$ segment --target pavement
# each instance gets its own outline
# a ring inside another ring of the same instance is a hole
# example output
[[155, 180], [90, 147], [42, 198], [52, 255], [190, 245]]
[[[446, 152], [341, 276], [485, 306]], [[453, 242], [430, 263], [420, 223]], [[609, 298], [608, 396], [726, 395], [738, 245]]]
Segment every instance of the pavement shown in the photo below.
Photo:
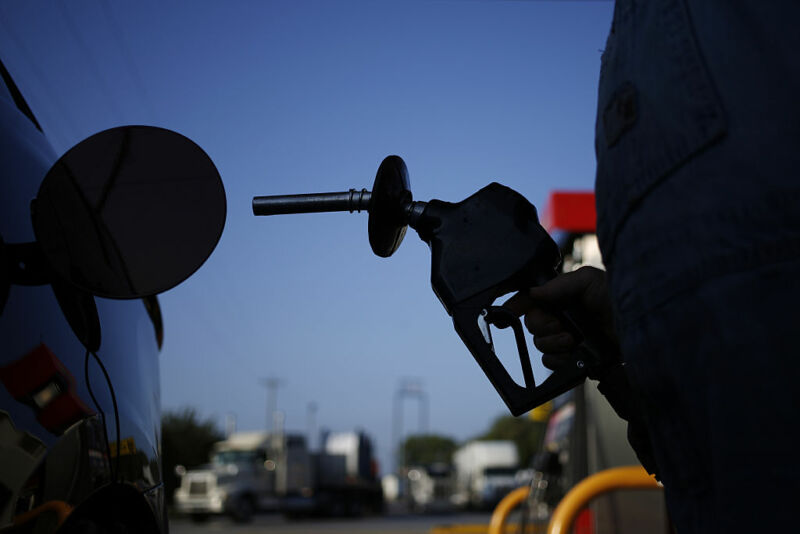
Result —
[[238, 525], [226, 517], [214, 517], [203, 523], [194, 523], [190, 519], [178, 516], [170, 519], [170, 534], [196, 534], [224, 532], [231, 532], [237, 534], [316, 534], [340, 533], [373, 534], [484, 534], [490, 518], [490, 512], [483, 513], [423, 514], [397, 514], [391, 513], [381, 516], [374, 516], [359, 518], [319, 518], [299, 520], [288, 520], [278, 514], [260, 514], [255, 516], [252, 522]]

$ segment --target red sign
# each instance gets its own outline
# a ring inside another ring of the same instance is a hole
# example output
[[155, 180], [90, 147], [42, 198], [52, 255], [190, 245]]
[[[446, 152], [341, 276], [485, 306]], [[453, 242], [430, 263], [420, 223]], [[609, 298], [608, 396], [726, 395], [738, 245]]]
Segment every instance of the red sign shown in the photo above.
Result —
[[541, 223], [550, 233], [558, 231], [573, 233], [594, 233], [596, 229], [596, 213], [594, 193], [575, 191], [571, 192], [563, 191], [553, 191], [550, 196], [541, 216]]

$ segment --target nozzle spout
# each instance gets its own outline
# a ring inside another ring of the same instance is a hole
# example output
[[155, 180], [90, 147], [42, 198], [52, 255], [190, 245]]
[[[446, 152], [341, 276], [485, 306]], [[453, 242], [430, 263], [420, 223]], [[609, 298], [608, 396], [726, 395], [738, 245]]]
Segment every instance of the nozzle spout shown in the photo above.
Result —
[[370, 191], [351, 189], [347, 192], [302, 194], [290, 195], [258, 196], [253, 198], [252, 207], [254, 215], [271, 215], [301, 213], [356, 211], [368, 211], [372, 195]]
[[405, 220], [408, 225], [415, 229], [419, 229], [417, 227], [418, 223], [424, 212], [427, 206], [427, 202], [413, 201], [405, 205], [404, 208]]

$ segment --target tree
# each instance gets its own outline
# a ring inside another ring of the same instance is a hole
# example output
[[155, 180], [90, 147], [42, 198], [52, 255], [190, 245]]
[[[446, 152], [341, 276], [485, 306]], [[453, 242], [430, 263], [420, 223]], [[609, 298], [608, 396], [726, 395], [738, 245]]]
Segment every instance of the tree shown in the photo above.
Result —
[[402, 453], [406, 461], [399, 463], [407, 465], [428, 465], [441, 462], [450, 464], [453, 453], [457, 446], [454, 440], [446, 436], [431, 434], [425, 435], [413, 435], [406, 438], [403, 443], [401, 455]]
[[477, 438], [483, 440], [511, 440], [516, 443], [520, 459], [520, 466], [529, 466], [535, 453], [539, 450], [545, 429], [545, 423], [534, 421], [527, 417], [516, 417], [503, 415], [496, 418], [487, 432]]
[[175, 472], [175, 465], [182, 465], [187, 468], [193, 468], [208, 462], [212, 446], [216, 442], [222, 440], [223, 436], [211, 419], [201, 420], [193, 408], [186, 408], [174, 412], [166, 411], [162, 417], [162, 463], [167, 503], [172, 503], [173, 495], [178, 483], [178, 478]]

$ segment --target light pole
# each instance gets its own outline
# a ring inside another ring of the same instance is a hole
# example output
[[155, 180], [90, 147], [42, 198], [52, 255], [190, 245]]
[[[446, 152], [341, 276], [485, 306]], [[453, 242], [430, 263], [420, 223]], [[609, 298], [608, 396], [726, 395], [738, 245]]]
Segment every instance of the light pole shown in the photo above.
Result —
[[261, 385], [267, 389], [266, 420], [265, 430], [268, 432], [271, 430], [275, 431], [275, 416], [277, 408], [277, 389], [283, 385], [283, 380], [273, 377], [267, 377], [260, 380]]
[[229, 436], [236, 432], [236, 413], [231, 412], [226, 414], [225, 421], [225, 434], [226, 438], [231, 437]]
[[307, 415], [308, 437], [308, 449], [313, 451], [313, 447], [316, 433], [316, 414], [318, 410], [318, 406], [317, 403], [312, 401], [307, 404]]

